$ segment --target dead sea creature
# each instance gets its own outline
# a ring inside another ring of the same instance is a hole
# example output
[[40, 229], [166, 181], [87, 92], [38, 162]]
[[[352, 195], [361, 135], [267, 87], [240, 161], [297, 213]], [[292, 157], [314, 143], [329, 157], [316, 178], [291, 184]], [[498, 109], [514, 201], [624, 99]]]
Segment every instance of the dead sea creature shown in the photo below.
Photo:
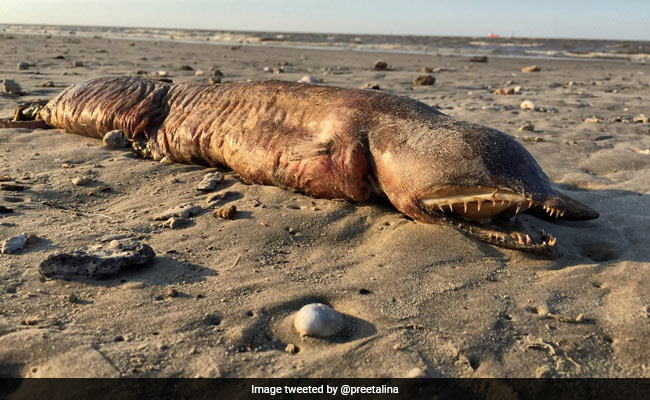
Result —
[[494, 129], [453, 119], [425, 104], [408, 98], [375, 91], [346, 89], [328, 86], [275, 81], [231, 83], [214, 86], [186, 83], [170, 85], [137, 77], [100, 77], [69, 87], [44, 107], [35, 121], [0, 121], [0, 126], [37, 128], [54, 127], [85, 136], [100, 138], [114, 129], [120, 129], [138, 153], [146, 158], [192, 164], [228, 167], [236, 171], [244, 182], [271, 185], [297, 190], [314, 197], [364, 202], [374, 198], [386, 198], [399, 210], [416, 221], [427, 223], [446, 223], [479, 240], [498, 246], [541, 254], [551, 254], [556, 240], [544, 232], [526, 232], [509, 222], [512, 216], [524, 211], [548, 220], [584, 220], [598, 218], [598, 213], [552, 188], [549, 179], [526, 149], [510, 136]]
[[327, 305], [320, 303], [312, 303], [302, 307], [295, 316], [294, 321], [294, 327], [301, 336], [329, 337], [333, 336], [341, 332], [344, 326], [344, 319], [343, 315]]

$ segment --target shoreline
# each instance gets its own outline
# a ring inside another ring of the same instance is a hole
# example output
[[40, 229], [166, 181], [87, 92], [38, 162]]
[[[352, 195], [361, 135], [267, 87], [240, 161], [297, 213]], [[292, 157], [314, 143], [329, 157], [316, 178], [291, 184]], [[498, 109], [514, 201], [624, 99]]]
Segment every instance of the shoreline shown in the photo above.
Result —
[[[10, 34], [40, 36], [56, 35], [62, 37], [73, 37], [98, 38], [120, 40], [184, 43], [185, 44], [206, 44], [229, 46], [248, 46], [268, 48], [290, 48], [306, 50], [322, 50], [347, 51], [367, 53], [425, 55], [436, 55], [448, 57], [465, 57], [484, 56], [509, 59], [554, 60], [616, 61], [646, 64], [650, 61], [650, 54], [608, 53], [601, 52], [573, 53], [567, 50], [539, 50], [539, 55], [513, 54], [503, 54], [497, 53], [511, 47], [509, 43], [489, 42], [490, 39], [482, 37], [430, 37], [440, 39], [459, 39], [468, 40], [472, 48], [425, 45], [411, 45], [391, 43], [376, 43], [372, 44], [329, 42], [313, 42], [289, 41], [285, 39], [266, 38], [265, 36], [249, 36], [254, 34], [265, 35], [331, 35], [325, 34], [242, 31], [232, 31], [154, 28], [134, 28], [82, 26], [85, 30], [72, 30], [80, 26], [55, 25], [57, 27], [70, 29], [50, 32], [5, 32]], [[211, 40], [209, 36], [195, 39], [179, 39], [172, 36], [175, 31], [211, 33], [236, 37], [230, 40]], [[555, 41], [590, 41], [607, 43], [611, 42], [632, 43], [650, 43], [641, 41], [622, 41], [598, 39], [512, 38], [501, 38], [516, 41], [546, 40]], [[122, 29], [147, 30], [154, 32], [167, 31], [166, 37], [143, 37], [142, 34], [106, 32], [101, 29], [117, 30]], [[482, 50], [480, 49], [491, 44], [502, 48]], [[426, 38], [431, 36], [397, 35], [395, 37], [411, 37]], [[47, 26], [41, 25], [17, 25], [36, 28]], [[4, 29], [16, 25], [0, 24]], [[541, 53], [559, 53], [562, 55], [545, 55]], [[380, 37], [383, 35], [359, 35]], [[358, 36], [351, 34], [344, 34], [343, 36]], [[282, 41], [285, 44], [274, 44]]]

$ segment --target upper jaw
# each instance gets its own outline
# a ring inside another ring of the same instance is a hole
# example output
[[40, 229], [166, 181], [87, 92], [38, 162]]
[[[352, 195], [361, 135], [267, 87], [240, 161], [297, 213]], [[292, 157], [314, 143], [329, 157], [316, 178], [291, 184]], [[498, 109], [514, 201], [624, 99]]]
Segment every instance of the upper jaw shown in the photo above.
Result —
[[482, 220], [499, 215], [514, 215], [532, 208], [542, 209], [552, 217], [558, 218], [564, 216], [565, 206], [561, 199], [554, 197], [549, 197], [543, 201], [537, 200], [532, 195], [519, 194], [507, 189], [488, 187], [455, 187], [449, 186], [427, 193], [420, 201], [421, 207], [429, 213], [439, 212], [452, 213], [459, 217], [469, 220]]

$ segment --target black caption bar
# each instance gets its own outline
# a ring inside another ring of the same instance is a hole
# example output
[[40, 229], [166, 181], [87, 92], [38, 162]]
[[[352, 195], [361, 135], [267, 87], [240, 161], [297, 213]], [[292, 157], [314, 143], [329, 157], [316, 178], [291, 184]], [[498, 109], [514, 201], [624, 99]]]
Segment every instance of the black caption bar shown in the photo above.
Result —
[[650, 380], [646, 379], [427, 379], [250, 379], [125, 379], [0, 379], [0, 399], [67, 399], [222, 399], [226, 400], [245, 399], [277, 400], [282, 399], [413, 399], [501, 399], [505, 400], [526, 399], [650, 399]]

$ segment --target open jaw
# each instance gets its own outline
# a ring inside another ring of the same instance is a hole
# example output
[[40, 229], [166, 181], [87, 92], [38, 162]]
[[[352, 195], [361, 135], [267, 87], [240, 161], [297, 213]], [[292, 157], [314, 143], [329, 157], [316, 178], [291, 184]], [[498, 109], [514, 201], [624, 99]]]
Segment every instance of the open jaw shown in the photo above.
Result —
[[554, 252], [555, 238], [542, 230], [534, 232], [511, 217], [526, 211], [544, 211], [548, 219], [554, 219], [563, 217], [566, 210], [561, 202], [554, 201], [552, 206], [536, 201], [531, 197], [525, 196], [506, 189], [475, 186], [477, 187], [448, 187], [428, 193], [425, 198], [420, 200], [421, 208], [430, 215], [441, 221], [446, 222], [465, 233], [481, 241], [501, 247], [509, 248], [539, 254], [549, 255]]

